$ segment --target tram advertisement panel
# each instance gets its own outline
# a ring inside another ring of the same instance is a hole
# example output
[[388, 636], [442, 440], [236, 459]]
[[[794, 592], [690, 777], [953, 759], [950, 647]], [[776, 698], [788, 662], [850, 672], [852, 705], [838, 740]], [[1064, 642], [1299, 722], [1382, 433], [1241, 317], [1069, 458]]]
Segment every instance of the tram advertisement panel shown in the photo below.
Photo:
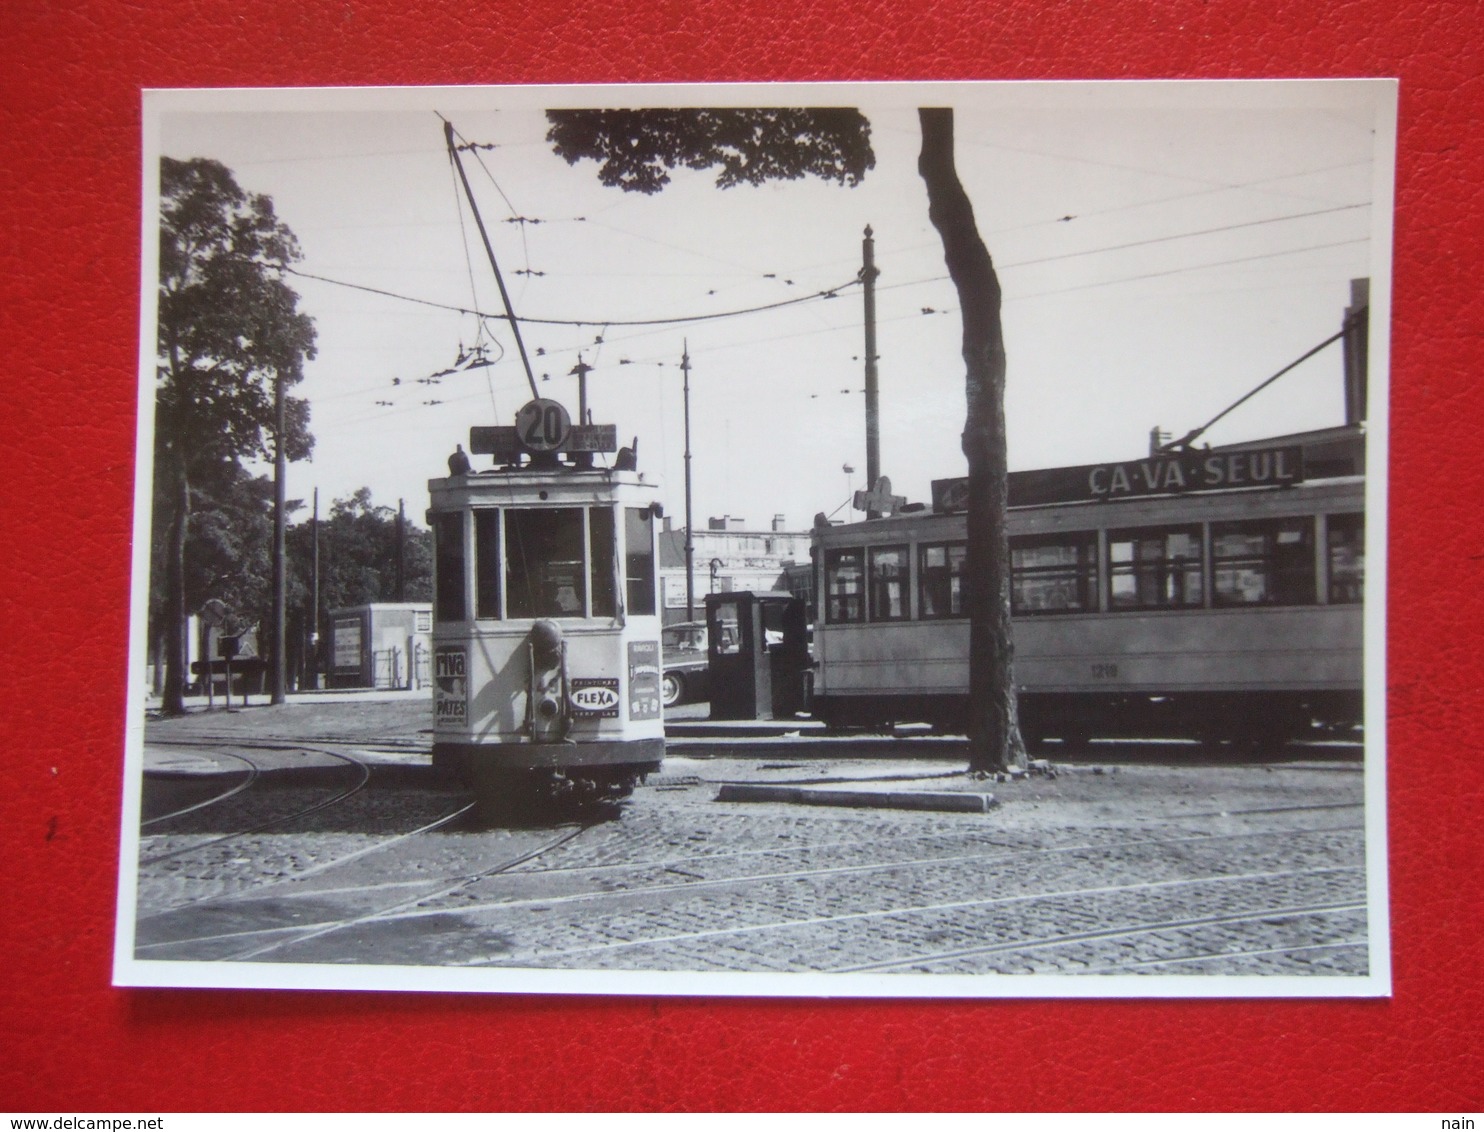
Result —
[[466, 653], [464, 649], [443, 647], [435, 651], [435, 681], [434, 712], [435, 726], [462, 726], [466, 723], [467, 709]]
[[[1289, 445], [1254, 450], [1181, 452], [1121, 463], [1013, 472], [1008, 476], [1009, 505], [1021, 506], [1250, 487], [1284, 486], [1305, 482], [1303, 446]], [[933, 512], [948, 513], [967, 510], [967, 478], [932, 481]]]
[[573, 678], [570, 682], [569, 701], [574, 714], [591, 718], [618, 718], [620, 698], [617, 678]]
[[660, 647], [658, 641], [632, 641], [628, 643], [629, 691], [629, 719], [635, 721], [661, 719], [660, 667]]

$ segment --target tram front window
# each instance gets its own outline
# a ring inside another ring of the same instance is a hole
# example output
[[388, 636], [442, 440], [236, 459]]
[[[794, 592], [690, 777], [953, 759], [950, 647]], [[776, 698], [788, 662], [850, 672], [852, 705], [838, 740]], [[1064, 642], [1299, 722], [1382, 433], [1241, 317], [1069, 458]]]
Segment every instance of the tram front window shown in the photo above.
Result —
[[465, 620], [464, 535], [462, 512], [443, 512], [433, 515], [433, 529], [435, 545], [435, 605], [437, 620], [441, 622], [456, 622]]
[[592, 617], [612, 617], [616, 615], [615, 600], [615, 573], [617, 565], [614, 536], [615, 526], [612, 508], [594, 507], [589, 510], [589, 534], [591, 558]]
[[551, 508], [547, 509], [511, 509], [506, 511], [507, 611], [510, 618], [581, 617], [585, 614], [587, 582], [584, 558], [583, 510], [578, 508]]

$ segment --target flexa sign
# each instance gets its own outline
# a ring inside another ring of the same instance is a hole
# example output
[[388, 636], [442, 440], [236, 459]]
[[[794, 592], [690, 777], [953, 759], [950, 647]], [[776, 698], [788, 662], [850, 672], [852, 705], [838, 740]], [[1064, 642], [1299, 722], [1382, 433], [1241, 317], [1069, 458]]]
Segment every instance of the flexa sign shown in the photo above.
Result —
[[570, 681], [569, 702], [575, 714], [603, 718], [617, 718], [620, 701], [617, 678], [596, 678], [592, 679], [576, 678]]
[[[1010, 473], [1008, 486], [1009, 504], [1015, 506], [1125, 498], [1250, 487], [1291, 485], [1304, 481], [1303, 451], [1299, 445], [1241, 451], [1172, 453], [1138, 461]], [[933, 511], [942, 513], [967, 509], [967, 479], [933, 481]]]

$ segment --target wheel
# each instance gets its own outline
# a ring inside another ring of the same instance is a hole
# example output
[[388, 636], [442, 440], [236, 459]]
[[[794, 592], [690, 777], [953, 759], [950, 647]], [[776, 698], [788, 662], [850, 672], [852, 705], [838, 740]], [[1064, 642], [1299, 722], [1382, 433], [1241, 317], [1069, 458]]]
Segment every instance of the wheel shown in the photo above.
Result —
[[677, 673], [665, 672], [662, 679], [662, 705], [667, 708], [674, 706], [682, 702], [684, 695], [684, 684], [682, 679]]

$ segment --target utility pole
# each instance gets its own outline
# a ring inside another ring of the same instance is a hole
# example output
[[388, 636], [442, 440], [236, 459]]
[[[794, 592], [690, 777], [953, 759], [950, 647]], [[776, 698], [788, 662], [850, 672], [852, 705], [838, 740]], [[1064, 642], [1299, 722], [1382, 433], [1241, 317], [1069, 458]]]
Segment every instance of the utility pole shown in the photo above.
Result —
[[405, 591], [405, 501], [399, 498], [399, 503], [396, 524], [396, 534], [397, 550], [395, 584], [396, 600], [400, 604], [406, 601]]
[[685, 518], [686, 538], [685, 542], [687, 621], [694, 620], [694, 580], [693, 559], [694, 553], [692, 503], [689, 382], [690, 360], [688, 354], [688, 340], [683, 340], [683, 352], [681, 366], [683, 377], [684, 423]]
[[[286, 500], [286, 417], [284, 384], [281, 372], [275, 371], [274, 383], [275, 421], [275, 488], [272, 565], [272, 619], [273, 623], [272, 650], [271, 704], [282, 705], [286, 698], [286, 609], [286, 543], [285, 522]], [[227, 697], [230, 704], [230, 686]]]
[[319, 689], [319, 597], [320, 575], [320, 551], [318, 505], [318, 487], [313, 491], [313, 510], [311, 527], [312, 535], [312, 563], [310, 629], [310, 687]]
[[[875, 281], [879, 273], [874, 264], [874, 244], [872, 228], [868, 225], [865, 229], [862, 247], [863, 265], [861, 270], [864, 304], [864, 387], [866, 426], [866, 489], [873, 492], [880, 475], [878, 381], [876, 336]], [[880, 512], [868, 509], [867, 519], [880, 518]]]

